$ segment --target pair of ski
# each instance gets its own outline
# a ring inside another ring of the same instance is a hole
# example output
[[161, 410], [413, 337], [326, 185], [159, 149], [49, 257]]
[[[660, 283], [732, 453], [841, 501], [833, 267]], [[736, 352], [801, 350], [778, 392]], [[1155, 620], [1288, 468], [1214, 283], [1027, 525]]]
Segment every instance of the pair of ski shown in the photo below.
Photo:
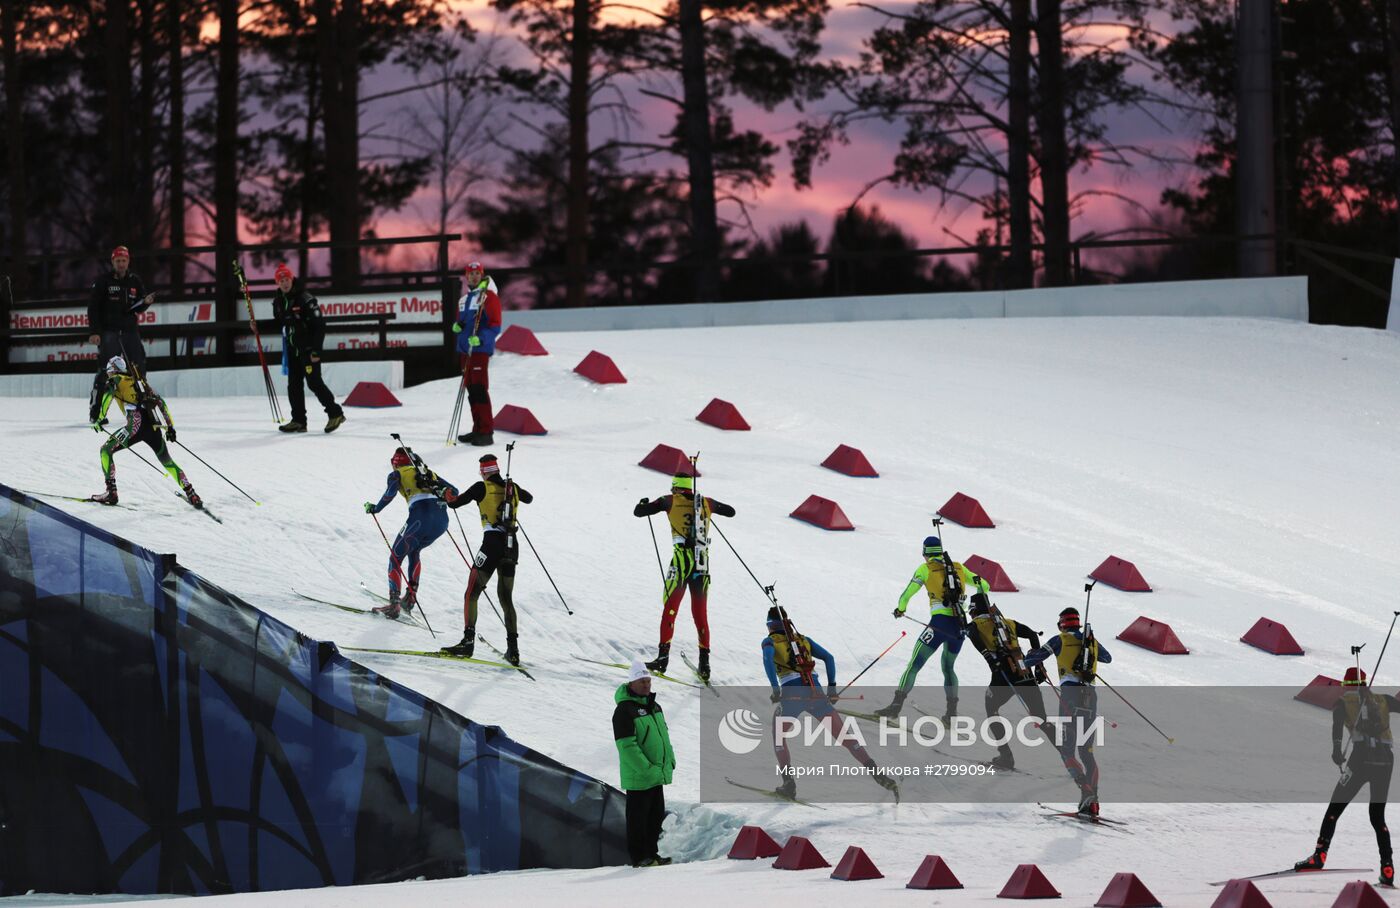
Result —
[[[685, 658], [686, 663], [695, 672], [696, 680], [704, 683], [694, 683], [663, 673], [651, 672], [651, 676], [673, 683], [694, 688], [710, 687], [709, 682], [700, 677], [697, 669], [691, 664], [689, 659]], [[589, 663], [629, 671], [631, 666], [625, 663], [599, 660], [589, 658], [573, 653], [574, 658]]]
[[1050, 812], [1044, 815], [1048, 819], [1054, 819], [1058, 818], [1072, 820], [1085, 825], [1097, 826], [1109, 830], [1131, 834], [1130, 830], [1126, 828], [1129, 824], [1123, 821], [1097, 816], [1084, 814], [1074, 811], [1060, 811], [1046, 804], [1038, 803], [1039, 807]]
[[[20, 491], [33, 496], [51, 498], [83, 503], [98, 504], [108, 507], [115, 507], [130, 510], [136, 510], [134, 507], [118, 503], [114, 504], [106, 504], [99, 500], [97, 496], [81, 497], [48, 492], [32, 491], [20, 489]], [[185, 494], [178, 492], [172, 492], [176, 497], [188, 504], [196, 510], [205, 514], [219, 524], [223, 523], [222, 519], [215, 515], [202, 505], [195, 505]]]
[[[501, 661], [488, 660], [462, 656], [438, 650], [418, 650], [347, 646], [339, 648], [346, 651], [433, 658], [484, 665], [514, 670], [533, 681], [537, 680], [522, 666], [514, 665], [504, 660], [504, 653], [481, 636], [476, 638], [500, 657]], [[301, 598], [352, 613], [382, 617], [370, 609], [352, 606], [308, 595], [293, 589], [294, 593]], [[361, 583], [361, 591], [375, 600], [387, 603], [388, 599], [376, 593]], [[427, 630], [426, 625], [420, 623], [414, 618], [407, 618], [408, 623]]]
[[[1236, 880], [1252, 881], [1256, 880], [1294, 876], [1309, 876], [1317, 874], [1331, 874], [1335, 873], [1356, 874], [1363, 874], [1373, 872], [1368, 868], [1325, 868], [1320, 870], [1303, 870], [1289, 869], [1241, 877], [1232, 878]], [[1209, 883], [1212, 886], [1222, 886], [1234, 880], [1223, 880]], [[1388, 888], [1384, 883], [1378, 885]]]

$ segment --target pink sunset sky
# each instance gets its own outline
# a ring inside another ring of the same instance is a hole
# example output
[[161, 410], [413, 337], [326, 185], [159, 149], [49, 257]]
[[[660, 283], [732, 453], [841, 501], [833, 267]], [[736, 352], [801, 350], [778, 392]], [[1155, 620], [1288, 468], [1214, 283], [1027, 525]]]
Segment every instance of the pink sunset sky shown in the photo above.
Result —
[[[774, 160], [776, 175], [771, 185], [747, 200], [749, 215], [761, 237], [780, 224], [804, 219], [824, 240], [837, 213], [849, 204], [869, 181], [887, 171], [902, 129], [898, 124], [866, 123], [852, 134], [851, 145], [835, 147], [830, 161], [814, 172], [812, 189], [799, 191], [793, 185], [786, 147]], [[1187, 182], [1193, 174], [1188, 164], [1167, 165], [1142, 159], [1130, 168], [1099, 165], [1071, 174], [1071, 194], [1102, 193], [1081, 198], [1073, 226], [1075, 238], [1116, 233], [1131, 228], [1170, 226], [1158, 202], [1163, 187]], [[900, 190], [883, 183], [863, 197], [864, 206], [874, 205], [924, 247], [957, 246], [972, 240], [986, 224], [976, 207], [956, 198], [943, 207], [937, 193]], [[1110, 132], [1116, 142], [1141, 146], [1164, 158], [1186, 162], [1203, 124], [1170, 112], [1110, 111]], [[883, 17], [851, 0], [834, 0], [823, 37], [824, 52], [833, 57], [850, 60]], [[400, 211], [381, 214], [374, 225], [378, 234], [388, 236], [432, 232], [436, 217], [436, 190], [425, 187]], [[770, 113], [731, 97], [739, 128], [757, 128], [782, 147], [803, 115], [788, 105]], [[516, 62], [528, 59], [486, 0], [458, 0], [453, 6], [466, 16], [482, 38], [498, 32], [503, 53]], [[629, 97], [640, 112], [641, 123], [633, 128], [637, 139], [652, 140], [668, 127], [672, 112], [668, 104], [633, 93]], [[416, 102], [411, 93], [366, 106], [362, 124], [385, 124], [389, 133], [407, 128], [405, 109]], [[405, 73], [387, 69], [363, 74], [362, 95], [371, 95], [409, 84]], [[507, 144], [532, 145], [530, 133], [511, 122], [508, 111], [499, 108], [489, 127]], [[394, 151], [394, 139], [363, 142], [362, 155]], [[610, 137], [613, 123], [596, 118], [593, 139], [595, 144]], [[741, 220], [737, 205], [721, 205], [721, 217], [733, 223]], [[648, 166], [684, 170], [684, 161], [657, 159]], [[1110, 25], [1096, 27], [1096, 38], [1112, 40], [1119, 30]], [[453, 255], [464, 259], [475, 254], [466, 242]], [[913, 4], [883, 2], [881, 8], [897, 10]], [[507, 154], [498, 150], [494, 163], [498, 171]], [[462, 222], [450, 229], [468, 233], [470, 225]], [[465, 53], [476, 53], [481, 43], [467, 47]], [[1171, 31], [1171, 22], [1162, 21], [1158, 28]], [[808, 114], [824, 109], [819, 102]], [[1136, 77], [1149, 79], [1145, 70]]]

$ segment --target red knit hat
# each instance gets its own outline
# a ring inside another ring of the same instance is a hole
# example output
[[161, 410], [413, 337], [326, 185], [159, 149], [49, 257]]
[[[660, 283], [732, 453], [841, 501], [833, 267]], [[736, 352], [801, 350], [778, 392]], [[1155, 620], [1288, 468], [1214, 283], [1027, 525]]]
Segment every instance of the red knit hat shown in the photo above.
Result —
[[1349, 667], [1346, 671], [1342, 682], [1344, 686], [1357, 686], [1364, 685], [1366, 681], [1366, 673], [1362, 670], [1356, 667]]
[[129, 248], [124, 245], [118, 245], [111, 250], [110, 258], [115, 259], [119, 257], [123, 257], [130, 258]]
[[500, 471], [496, 455], [488, 454], [481, 457], [479, 463], [479, 471], [482, 476], [486, 476], [492, 474], [499, 474]]
[[274, 279], [280, 281], [285, 277], [288, 279], [294, 279], [294, 275], [289, 266], [285, 263], [279, 263], [274, 272]]
[[408, 465], [412, 463], [411, 457], [405, 449], [400, 447], [396, 449], [391, 458], [391, 465], [395, 467], [399, 467]]

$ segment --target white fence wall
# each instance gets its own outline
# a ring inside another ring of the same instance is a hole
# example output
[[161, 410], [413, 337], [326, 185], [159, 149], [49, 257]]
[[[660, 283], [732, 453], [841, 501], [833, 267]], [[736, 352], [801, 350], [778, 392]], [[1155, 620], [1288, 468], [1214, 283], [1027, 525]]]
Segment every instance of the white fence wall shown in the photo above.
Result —
[[1307, 277], [1274, 278], [1116, 285], [1016, 291], [911, 294], [873, 297], [847, 297], [750, 302], [508, 311], [506, 324], [519, 324], [537, 331], [586, 331], [947, 318], [1030, 317], [1099, 315], [1218, 316], [1273, 318], [1307, 321]]

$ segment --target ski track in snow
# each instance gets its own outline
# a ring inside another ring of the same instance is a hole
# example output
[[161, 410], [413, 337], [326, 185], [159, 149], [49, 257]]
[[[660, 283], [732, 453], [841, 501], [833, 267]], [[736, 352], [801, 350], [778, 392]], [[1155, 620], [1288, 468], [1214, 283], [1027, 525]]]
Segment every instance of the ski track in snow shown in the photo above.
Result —
[[[721, 528], [808, 634], [832, 649], [847, 680], [903, 629], [912, 633], [861, 682], [896, 684], [915, 626], [889, 618], [936, 510], [956, 490], [980, 499], [999, 526], [993, 531], [947, 526], [944, 539], [957, 559], [976, 553], [1001, 562], [1022, 592], [997, 596], [1008, 615], [1046, 632], [1063, 606], [1082, 603], [1083, 576], [1111, 553], [1134, 561], [1157, 591], [1147, 596], [1096, 588], [1091, 617], [1106, 642], [1140, 614], [1170, 622], [1192, 655], [1166, 658], [1119, 643], [1110, 679], [1125, 684], [1304, 684], [1316, 674], [1340, 675], [1350, 644], [1383, 637], [1400, 579], [1400, 338], [1383, 332], [1249, 320], [1128, 317], [859, 323], [542, 335], [550, 357], [495, 356], [492, 402], [530, 407], [551, 434], [518, 440], [512, 476], [537, 495], [521, 519], [576, 615], [568, 617], [526, 546], [516, 584], [523, 660], [538, 682], [494, 669], [403, 656], [347, 654], [479, 722], [499, 725], [519, 741], [615, 784], [618, 760], [608, 724], [621, 671], [572, 659], [654, 655], [661, 590], [648, 527], [630, 514], [636, 499], [665, 493], [667, 479], [635, 465], [657, 442], [700, 453], [700, 490], [739, 509]], [[1205, 882], [1285, 867], [1311, 850], [1322, 805], [1113, 804], [1111, 778], [1104, 779], [1105, 814], [1131, 822], [1131, 837], [1045, 820], [1036, 805], [830, 805], [698, 804], [698, 707], [706, 692], [659, 682], [679, 760], [662, 850], [687, 863], [650, 870], [530, 871], [453, 880], [210, 898], [209, 904], [406, 906], [498, 898], [608, 905], [645, 898], [665, 905], [913, 903], [902, 887], [925, 853], [942, 854], [968, 889], [934, 895], [935, 904], [989, 904], [1017, 863], [1037, 862], [1071, 905], [1091, 905], [1115, 871], [1135, 871], [1166, 904], [1208, 905], [1217, 892]], [[477, 448], [443, 445], [456, 379], [405, 389], [400, 410], [353, 410], [337, 434], [278, 435], [259, 397], [172, 400], [181, 440], [264, 502], [255, 507], [178, 447], [172, 452], [225, 525], [217, 525], [172, 499], [173, 483], [123, 452], [116, 457], [124, 510], [48, 501], [148, 548], [178, 553], [181, 563], [310, 635], [346, 646], [429, 649], [459, 637], [467, 566], [445, 537], [425, 552], [420, 598], [439, 639], [412, 625], [336, 611], [291, 590], [366, 608], [359, 581], [383, 589], [388, 551], [360, 503], [380, 498], [396, 430], [440, 473], [462, 487], [475, 480]], [[7, 400], [3, 480], [19, 488], [84, 495], [99, 488], [98, 437], [74, 427], [86, 400]], [[764, 684], [758, 652], [767, 601], [716, 534], [710, 606], [716, 683]], [[854, 884], [722, 859], [739, 825], [758, 822], [777, 838], [807, 834], [834, 866], [847, 844], [864, 846], [887, 879]], [[1277, 906], [1329, 905], [1347, 879], [1337, 876], [1262, 881], [1259, 886]], [[1329, 864], [1374, 868], [1374, 841], [1362, 808], [1344, 814]], [[1260, 615], [1286, 623], [1308, 654], [1274, 658], [1237, 641]], [[858, 531], [830, 534], [786, 517], [810, 493], [837, 500]], [[851, 479], [817, 466], [841, 442], [863, 449], [882, 477]], [[592, 348], [614, 357], [629, 384], [595, 387], [569, 371]], [[693, 420], [712, 396], [734, 402], [755, 430], [725, 434]], [[696, 656], [689, 608], [678, 617], [675, 648]], [[503, 648], [504, 631], [484, 601], [478, 629]], [[391, 541], [405, 515], [398, 501], [379, 516]], [[980, 662], [959, 660], [963, 683], [983, 681]], [[1107, 693], [1104, 711], [1121, 723], [1136, 719]], [[473, 548], [480, 541], [473, 508], [459, 512]], [[5, 904], [65, 904], [71, 897], [29, 896]], [[938, 685], [936, 664], [921, 674], [920, 686]], [[664, 561], [669, 533], [656, 521]], [[513, 436], [497, 433], [496, 455]]]

